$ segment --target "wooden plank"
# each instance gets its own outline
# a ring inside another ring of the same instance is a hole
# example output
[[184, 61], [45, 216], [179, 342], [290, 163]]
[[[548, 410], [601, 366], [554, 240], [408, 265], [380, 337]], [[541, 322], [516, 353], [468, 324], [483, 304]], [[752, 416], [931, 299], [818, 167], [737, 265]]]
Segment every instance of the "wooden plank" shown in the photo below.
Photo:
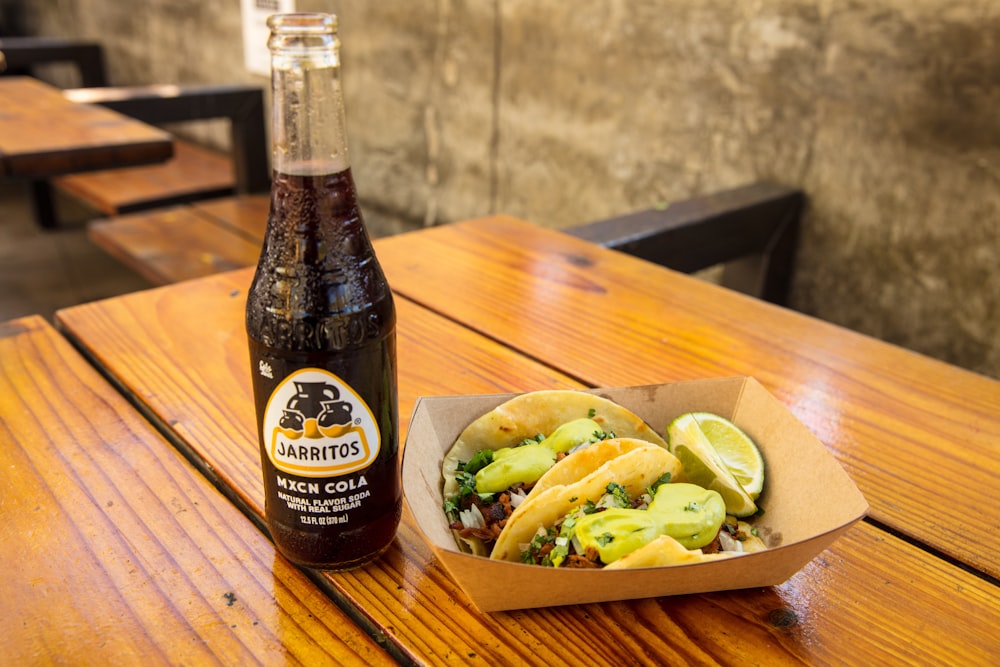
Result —
[[155, 284], [164, 285], [242, 267], [256, 265], [267, 220], [269, 197], [265, 195], [241, 195], [192, 202], [188, 205], [171, 207], [90, 222], [87, 235], [97, 245], [126, 265]]
[[67, 173], [158, 162], [165, 160], [173, 154], [172, 141], [168, 133], [108, 109], [96, 106], [77, 104], [66, 100], [58, 90], [38, 80], [27, 77], [1, 77], [0, 82], [0, 99], [4, 100], [0, 114], [0, 158], [6, 178], [39, 179]]
[[90, 222], [87, 235], [94, 243], [153, 283], [162, 285], [256, 264], [261, 247], [230, 228], [219, 225], [213, 217], [194, 208], [183, 205]]
[[[391, 284], [406, 296], [561, 369], [570, 369], [589, 385], [611, 386], [724, 376], [753, 375], [790, 408], [836, 455], [871, 503], [872, 518], [996, 578], [1000, 576], [1000, 531], [988, 528], [990, 509], [1000, 503], [1000, 383], [821, 321], [512, 218], [498, 217], [474, 223], [463, 223], [381, 240], [377, 247]], [[601, 345], [604, 328], [619, 330], [614, 345]]]
[[[783, 586], [757, 590], [479, 615], [439, 565], [418, 534], [410, 511], [405, 509], [398, 537], [382, 559], [355, 571], [322, 575], [331, 594], [362, 611], [406, 654], [421, 663], [524, 664], [640, 662], [654, 664], [715, 661], [724, 664], [929, 662], [982, 662], [992, 654], [994, 628], [1000, 620], [1000, 602], [994, 585], [866, 524], [857, 526]], [[263, 497], [242, 318], [249, 269], [60, 311], [59, 319], [68, 334], [80, 341], [163, 423], [172, 425], [178, 439], [253, 512], [261, 513]], [[400, 413], [405, 427], [417, 396], [462, 393], [484, 393], [579, 386], [574, 380], [410, 303], [399, 299]], [[537, 332], [545, 326], [544, 310], [530, 309], [510, 318], [512, 326]], [[561, 282], [562, 278], [546, 265], [521, 261], [519, 265]], [[420, 254], [422, 233], [411, 237], [414, 253]], [[600, 340], [587, 353], [600, 358]], [[460, 245], [453, 260], [467, 262]], [[569, 285], [588, 285], [589, 281], [573, 278]], [[525, 326], [526, 311], [537, 324]], [[511, 280], [509, 273], [499, 272], [499, 280]], [[486, 252], [484, 268], [493, 266]], [[468, 293], [452, 287], [458, 298]]]
[[273, 660], [305, 663], [390, 664], [387, 654], [314, 587], [304, 575], [281, 558], [258, 529], [182, 457], [52, 328], [37, 316], [0, 324], [0, 467], [3, 471], [0, 514], [5, 533], [0, 543], [3, 655], [6, 664], [242, 664]]
[[[191, 208], [198, 212], [212, 217], [222, 226], [227, 227], [240, 234], [259, 247], [262, 243], [265, 234], [269, 210], [270, 196], [266, 194], [251, 194], [201, 201], [191, 203]], [[256, 263], [255, 257], [251, 265]]]
[[234, 162], [231, 156], [186, 141], [174, 140], [174, 156], [164, 163], [121, 169], [94, 171], [69, 175], [53, 179], [53, 185], [107, 215], [114, 215], [142, 209], [179, 204], [193, 199], [230, 195], [235, 191], [236, 183]]

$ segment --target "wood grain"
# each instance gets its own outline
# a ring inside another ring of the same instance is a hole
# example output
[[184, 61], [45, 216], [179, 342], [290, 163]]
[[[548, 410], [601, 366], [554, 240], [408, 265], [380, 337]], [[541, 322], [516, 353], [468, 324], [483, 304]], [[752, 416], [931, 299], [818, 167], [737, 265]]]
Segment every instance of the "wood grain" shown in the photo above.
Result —
[[163, 285], [256, 264], [261, 246], [228, 229], [217, 226], [215, 218], [187, 204], [94, 221], [88, 224], [87, 234], [90, 240], [127, 266], [154, 284]]
[[164, 285], [238, 268], [256, 265], [267, 221], [269, 198], [263, 195], [242, 195], [213, 199], [91, 222], [88, 226], [88, 237], [97, 245], [127, 266], [155, 284]]
[[83, 201], [104, 214], [111, 215], [181, 201], [187, 198], [205, 197], [234, 191], [236, 186], [234, 162], [231, 156], [187, 141], [175, 140], [173, 157], [160, 164], [138, 166], [126, 169], [115, 169], [73, 174], [54, 179], [53, 184], [58, 188]]
[[59, 334], [39, 317], [0, 324], [0, 468], [3, 472], [0, 500], [2, 582], [0, 626], [5, 664], [252, 664], [257, 662], [299, 664], [339, 663], [360, 665], [392, 663], [387, 654], [311, 584], [303, 574], [275, 555], [272, 546], [258, 529], [165, 442]]
[[0, 99], [2, 103], [0, 114], [0, 161], [3, 175], [11, 178], [36, 179], [74, 172], [160, 162], [170, 157], [173, 151], [171, 136], [164, 131], [103, 107], [74, 103], [64, 98], [59, 90], [31, 77], [2, 77], [0, 81]]
[[[270, 196], [266, 194], [247, 194], [190, 203], [194, 211], [211, 216], [220, 227], [227, 228], [241, 235], [259, 247], [263, 242], [269, 210]], [[258, 258], [254, 257], [246, 266], [255, 265]]]
[[[490, 614], [478, 614], [433, 557], [406, 508], [397, 538], [383, 558], [357, 571], [323, 574], [324, 588], [341, 603], [356, 608], [409, 657], [421, 664], [559, 664], [564, 662], [666, 664], [681, 662], [735, 664], [827, 663], [852, 664], [938, 660], [976, 663], [990, 654], [994, 628], [1000, 620], [1000, 606], [994, 585], [868, 525], [857, 526], [783, 586], [758, 590]], [[65, 332], [78, 341], [163, 423], [172, 429], [180, 445], [204, 461], [206, 472], [230, 487], [251, 512], [262, 512], [262, 493], [242, 317], [249, 269], [64, 310], [58, 315]], [[417, 396], [515, 391], [580, 385], [570, 377], [399, 298], [400, 413], [406, 423]], [[488, 320], [506, 308], [485, 298], [478, 315]], [[528, 332], [544, 328], [544, 317], [529, 324], [522, 317], [513, 319]], [[497, 280], [513, 280], [501, 271]]]
[[824, 322], [513, 218], [498, 217], [379, 240], [377, 250], [392, 284], [400, 293], [568, 373], [593, 386], [617, 386], [735, 375], [755, 376], [830, 448], [868, 499], [873, 519], [996, 578], [1000, 577], [1000, 523], [992, 509], [1000, 504], [1000, 383]]

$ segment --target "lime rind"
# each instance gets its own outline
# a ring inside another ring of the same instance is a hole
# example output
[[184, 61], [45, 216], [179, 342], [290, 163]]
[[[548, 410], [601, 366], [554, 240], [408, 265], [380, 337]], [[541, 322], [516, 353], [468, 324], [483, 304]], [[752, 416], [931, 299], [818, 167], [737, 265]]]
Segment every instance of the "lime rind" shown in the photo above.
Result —
[[752, 438], [732, 422], [713, 413], [700, 412], [691, 414], [716, 451], [736, 478], [755, 502], [763, 490], [765, 465], [762, 455]]
[[753, 499], [736, 478], [700, 427], [695, 415], [690, 413], [675, 419], [668, 427], [667, 431], [669, 448], [680, 461], [684, 469], [684, 477], [691, 483], [719, 492], [725, 502], [727, 513], [740, 517], [746, 517], [755, 514], [758, 509]]

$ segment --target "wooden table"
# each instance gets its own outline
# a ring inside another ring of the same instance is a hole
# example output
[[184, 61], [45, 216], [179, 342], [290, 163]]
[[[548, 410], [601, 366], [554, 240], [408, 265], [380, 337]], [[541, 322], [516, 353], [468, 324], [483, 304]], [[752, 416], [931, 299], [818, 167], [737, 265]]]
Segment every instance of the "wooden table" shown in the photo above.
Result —
[[3, 575], [1, 624], [3, 664], [250, 664], [254, 661], [321, 664], [333, 661], [363, 665], [388, 663], [387, 654], [311, 583], [304, 574], [279, 557], [266, 537], [217, 489], [157, 433], [69, 343], [37, 315], [0, 325], [0, 470], [0, 520], [4, 525], [0, 548]]
[[30, 180], [37, 180], [76, 172], [161, 162], [171, 157], [174, 148], [169, 133], [103, 107], [71, 102], [58, 89], [31, 77], [11, 76], [0, 79], [0, 178]]
[[[754, 375], [823, 441], [851, 475], [871, 504], [871, 515], [785, 583], [771, 588], [487, 614], [478, 613], [435, 560], [406, 509], [396, 541], [382, 559], [360, 570], [317, 574], [314, 583], [400, 661], [421, 664], [692, 664], [988, 664], [997, 658], [995, 630], [1000, 622], [1000, 532], [996, 523], [1000, 458], [1000, 383], [525, 222], [499, 216], [383, 239], [375, 245], [399, 299], [400, 412], [404, 429], [418, 396], [638, 384], [730, 375]], [[244, 269], [64, 310], [57, 316], [64, 334], [244, 513], [259, 524], [263, 498], [242, 319], [251, 270]], [[213, 548], [213, 530], [196, 524], [181, 530], [187, 543]], [[24, 642], [35, 630], [10, 621], [2, 630]], [[247, 540], [245, 548], [266, 562], [271, 547]], [[161, 475], [154, 466], [135, 470], [137, 484]], [[80, 484], [101, 472], [97, 466], [76, 473]], [[160, 535], [158, 519], [149, 518], [148, 534]], [[141, 576], [157, 581], [161, 571], [151, 567]], [[291, 636], [289, 652], [304, 639]]]

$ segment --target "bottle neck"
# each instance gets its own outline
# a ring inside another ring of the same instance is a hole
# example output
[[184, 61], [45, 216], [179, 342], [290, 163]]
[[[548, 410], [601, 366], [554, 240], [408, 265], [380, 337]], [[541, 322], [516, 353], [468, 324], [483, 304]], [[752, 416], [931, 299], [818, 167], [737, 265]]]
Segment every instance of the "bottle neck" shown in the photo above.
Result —
[[272, 167], [277, 173], [308, 176], [339, 173], [349, 169], [346, 122], [340, 78], [340, 63], [336, 16], [316, 13], [275, 15], [269, 18], [272, 82], [272, 120], [273, 142]]

